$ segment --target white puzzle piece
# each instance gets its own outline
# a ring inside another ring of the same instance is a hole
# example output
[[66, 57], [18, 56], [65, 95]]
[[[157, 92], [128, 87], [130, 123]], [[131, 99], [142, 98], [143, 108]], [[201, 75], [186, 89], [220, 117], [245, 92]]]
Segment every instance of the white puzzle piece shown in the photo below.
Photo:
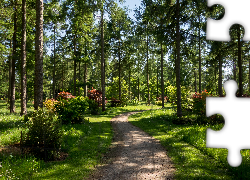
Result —
[[235, 24], [239, 24], [243, 26], [245, 30], [245, 33], [243, 39], [245, 41], [250, 41], [250, 25], [249, 21], [250, 13], [249, 6], [250, 8], [250, 1], [248, 0], [208, 0], [208, 6], [210, 7], [214, 5], [219, 4], [223, 6], [225, 10], [225, 12], [224, 17], [220, 20], [214, 20], [210, 18], [207, 19], [207, 28], [206, 33], [207, 31], [206, 38], [207, 40], [220, 41], [231, 41], [230, 37], [229, 32], [230, 27]]
[[206, 147], [213, 148], [228, 148], [228, 155], [227, 159], [230, 166], [235, 167], [240, 166], [242, 159], [240, 152], [241, 149], [250, 149], [250, 129], [249, 131], [250, 125], [250, 98], [242, 98], [244, 97], [239, 98], [235, 96], [235, 94], [238, 88], [237, 84], [234, 80], [230, 80], [224, 83], [224, 88], [226, 92], [226, 97], [206, 97], [206, 117], [210, 116], [214, 114], [220, 114], [224, 117], [225, 123], [224, 127], [219, 131], [215, 131], [207, 128]]

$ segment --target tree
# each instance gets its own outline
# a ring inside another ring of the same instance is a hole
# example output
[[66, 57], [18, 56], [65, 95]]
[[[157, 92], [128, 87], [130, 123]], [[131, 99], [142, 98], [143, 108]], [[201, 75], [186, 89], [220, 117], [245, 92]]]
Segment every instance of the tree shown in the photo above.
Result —
[[34, 91], [34, 107], [36, 111], [40, 106], [42, 109], [43, 103], [43, 0], [36, 0], [36, 31], [35, 50], [36, 55], [35, 60], [35, 72]]
[[22, 0], [22, 34], [21, 57], [21, 115], [25, 115], [27, 112], [26, 106], [27, 92], [26, 85], [27, 87], [26, 70], [26, 0]]
[[10, 76], [11, 74], [10, 89], [10, 113], [14, 113], [15, 111], [15, 76], [16, 72], [15, 70], [17, 55], [16, 49], [17, 43], [17, 0], [15, 0], [14, 3], [14, 10], [15, 8], [14, 15], [14, 24], [13, 41], [13, 45], [12, 58]]
[[177, 57], [175, 66], [176, 72], [176, 79], [177, 95], [177, 115], [178, 117], [182, 117], [181, 98], [181, 91], [180, 74], [180, 63], [181, 65], [180, 58], [180, 32], [179, 28], [180, 24], [179, 23], [180, 5], [179, 0], [177, 0], [176, 5], [176, 45]]

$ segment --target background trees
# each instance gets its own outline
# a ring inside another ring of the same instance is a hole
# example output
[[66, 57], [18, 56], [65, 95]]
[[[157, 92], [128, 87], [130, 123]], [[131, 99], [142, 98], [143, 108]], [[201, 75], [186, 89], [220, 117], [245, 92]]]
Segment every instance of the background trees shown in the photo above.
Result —
[[[249, 42], [242, 42], [243, 27], [236, 25], [229, 30], [233, 41], [219, 43], [205, 40], [206, 34], [206, 15], [218, 19], [224, 16], [220, 6], [207, 9], [205, 1], [175, 1], [171, 0], [163, 1], [143, 0], [135, 10], [135, 19], [128, 16], [128, 8], [121, 6], [121, 2], [109, 1], [49, 0], [45, 2], [38, 0], [2, 0], [0, 4], [1, 8], [0, 29], [0, 64], [1, 98], [9, 99], [10, 112], [15, 112], [15, 99], [21, 99], [22, 109], [21, 115], [26, 113], [26, 100], [34, 100], [34, 108], [38, 108], [46, 98], [55, 98], [60, 91], [68, 91], [75, 95], [82, 95], [87, 96], [87, 89], [95, 88], [103, 91], [102, 106], [105, 111], [105, 97], [109, 99], [113, 98], [125, 102], [135, 99], [147, 101], [147, 105], [160, 99], [164, 108], [164, 97], [175, 94], [178, 116], [182, 117], [182, 110], [185, 110], [185, 97], [182, 92], [188, 89], [190, 94], [206, 89], [214, 95], [223, 95], [222, 82], [232, 77], [239, 82], [239, 96], [249, 92], [250, 86], [248, 53], [249, 55]], [[175, 87], [177, 91], [171, 92], [169, 87]]]

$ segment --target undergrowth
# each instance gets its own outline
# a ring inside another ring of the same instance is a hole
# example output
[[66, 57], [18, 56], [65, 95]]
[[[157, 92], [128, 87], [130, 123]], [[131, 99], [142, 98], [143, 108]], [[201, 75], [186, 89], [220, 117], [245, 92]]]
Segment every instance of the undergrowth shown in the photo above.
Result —
[[[62, 138], [62, 147], [61, 147], [65, 154], [65, 159], [60, 159], [60, 161], [56, 161], [44, 162], [43, 160], [39, 160], [31, 155], [21, 155], [20, 152], [13, 152], [12, 145], [20, 142], [20, 131], [28, 131], [24, 127], [24, 123], [22, 122], [19, 114], [20, 112], [20, 107], [17, 107], [17, 113], [13, 114], [9, 114], [5, 102], [0, 102], [0, 175], [0, 179], [76, 179], [83, 179], [89, 176], [89, 175], [102, 161], [103, 154], [107, 152], [112, 141], [113, 133], [110, 121], [111, 118], [123, 112], [145, 110], [156, 108], [159, 108], [156, 106], [148, 106], [144, 105], [130, 106], [111, 108], [107, 108], [107, 110], [100, 115], [85, 115], [86, 120], [84, 124], [68, 124], [62, 125], [62, 129], [63, 133]], [[31, 102], [30, 102], [28, 112], [33, 110]], [[3, 148], [8, 149], [6, 152]]]

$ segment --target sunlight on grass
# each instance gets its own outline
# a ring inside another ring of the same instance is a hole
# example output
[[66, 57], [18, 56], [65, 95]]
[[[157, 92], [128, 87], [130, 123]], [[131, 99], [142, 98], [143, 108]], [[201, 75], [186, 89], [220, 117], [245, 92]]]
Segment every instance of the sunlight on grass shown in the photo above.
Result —
[[[62, 148], [68, 153], [68, 157], [63, 161], [46, 162], [38, 160], [32, 156], [28, 157], [22, 157], [19, 155], [12, 155], [8, 154], [7, 156], [0, 153], [0, 178], [8, 179], [78, 179], [82, 179], [90, 174], [101, 161], [104, 153], [108, 151], [108, 149], [112, 142], [113, 134], [112, 128], [110, 122], [111, 118], [124, 112], [144, 110], [159, 108], [159, 106], [153, 106], [140, 105], [136, 106], [130, 106], [111, 108], [106, 108], [108, 110], [101, 115], [85, 115], [86, 124], [75, 124], [63, 125], [63, 138]], [[20, 131], [26, 131], [23, 127], [24, 123], [20, 119], [19, 112], [20, 114], [20, 107], [17, 107], [17, 112], [13, 115], [9, 114], [5, 104], [0, 102], [0, 120], [0, 148], [4, 146], [19, 142], [20, 140]], [[32, 104], [29, 104], [29, 111], [33, 111]]]

